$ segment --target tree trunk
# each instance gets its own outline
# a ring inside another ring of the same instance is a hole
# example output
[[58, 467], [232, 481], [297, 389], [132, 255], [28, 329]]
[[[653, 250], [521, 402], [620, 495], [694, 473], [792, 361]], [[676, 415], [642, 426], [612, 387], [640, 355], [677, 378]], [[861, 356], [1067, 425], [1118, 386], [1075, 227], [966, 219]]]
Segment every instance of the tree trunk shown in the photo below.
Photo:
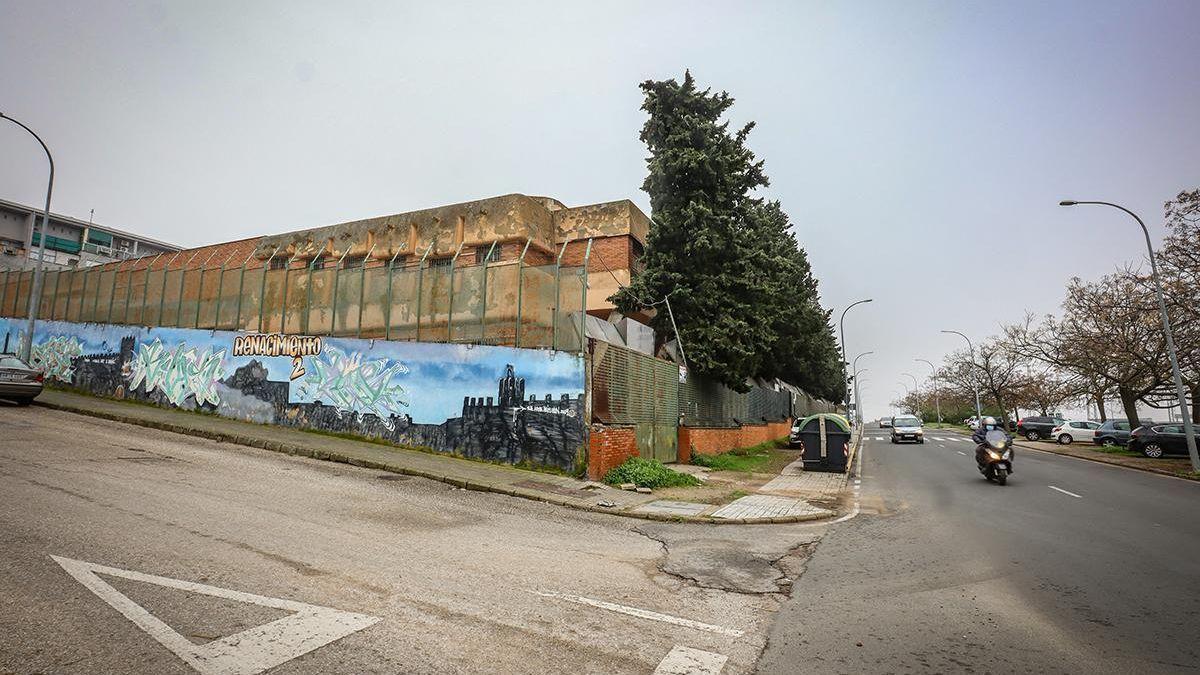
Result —
[[1106, 422], [1107, 420], [1104, 397], [1102, 393], [1094, 395], [1094, 399], [1097, 406], [1098, 414], [1101, 423]]
[[1137, 402], [1136, 394], [1122, 387], [1118, 387], [1118, 393], [1131, 429], [1133, 429], [1140, 425], [1136, 408]]
[[1192, 385], [1190, 389], [1191, 410], [1193, 424], [1200, 424], [1200, 382]]

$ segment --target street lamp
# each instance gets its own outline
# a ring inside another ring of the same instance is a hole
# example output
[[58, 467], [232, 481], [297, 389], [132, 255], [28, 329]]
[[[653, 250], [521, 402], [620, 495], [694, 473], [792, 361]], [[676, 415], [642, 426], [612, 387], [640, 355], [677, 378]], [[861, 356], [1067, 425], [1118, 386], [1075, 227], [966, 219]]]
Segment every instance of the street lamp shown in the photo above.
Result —
[[843, 362], [843, 378], [845, 385], [844, 395], [847, 402], [847, 409], [848, 409], [850, 398], [849, 382], [846, 376], [846, 370], [847, 360], [846, 345], [844, 335], [844, 319], [847, 312], [856, 305], [872, 302], [874, 299], [865, 299], [852, 303], [843, 310], [839, 322], [840, 337]]
[[39, 239], [38, 256], [34, 270], [33, 281], [31, 287], [26, 330], [21, 339], [19, 353], [20, 358], [27, 362], [31, 360], [32, 339], [39, 307], [43, 280], [43, 262], [45, 251], [46, 238], [50, 217], [50, 208], [54, 177], [54, 164], [52, 156], [44, 141], [30, 128], [21, 122], [0, 112], [0, 118], [8, 120], [21, 127], [36, 139], [45, 151], [49, 164], [49, 180]]
[[[900, 374], [909, 377], [913, 380], [914, 384], [913, 391], [918, 394], [916, 401], [918, 408], [920, 403], [919, 390], [919, 384], [917, 379], [915, 376], [905, 372]], [[914, 411], [920, 418], [920, 413], [919, 409]]]
[[1200, 454], [1198, 454], [1194, 428], [1187, 406], [1187, 401], [1178, 362], [1163, 291], [1157, 268], [1156, 259], [1148, 229], [1140, 217], [1130, 210], [1117, 204], [1101, 201], [1083, 201], [1065, 200], [1060, 202], [1059, 206], [1094, 205], [1103, 205], [1122, 210], [1136, 220], [1143, 231], [1148, 252], [1165, 338], [1167, 350], [1177, 397], [1183, 422], [1187, 446], [1192, 465], [1194, 471], [1200, 472]]
[[[951, 330], [942, 330], [941, 333], [951, 334], [955, 334], [967, 341], [970, 352], [970, 356], [972, 365], [977, 365], [974, 360], [974, 356], [973, 345], [968, 337], [964, 334], [960, 332]], [[977, 386], [974, 387], [975, 393], [976, 410], [977, 410], [976, 420], [981, 423], [982, 419], [979, 391]], [[982, 369], [982, 365], [978, 367]]]
[[930, 366], [932, 371], [932, 376], [935, 392], [935, 405], [937, 418], [939, 425], [943, 422], [940, 410], [940, 398], [937, 375], [937, 370], [933, 363], [925, 359], [917, 358], [915, 361], [924, 363]]
[[874, 354], [873, 350], [857, 355], [853, 361], [852, 366], [854, 385], [854, 400], [856, 413], [855, 417], [860, 424], [862, 420], [860, 396], [860, 391], [858, 379], [858, 374], [863, 371], [857, 370], [857, 361], [864, 356]]

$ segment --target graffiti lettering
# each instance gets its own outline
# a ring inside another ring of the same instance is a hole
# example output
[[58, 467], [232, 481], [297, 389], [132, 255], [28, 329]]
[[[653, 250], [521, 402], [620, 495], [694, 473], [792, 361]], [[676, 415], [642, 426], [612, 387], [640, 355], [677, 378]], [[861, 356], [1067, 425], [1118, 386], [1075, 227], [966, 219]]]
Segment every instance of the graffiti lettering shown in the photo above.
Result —
[[334, 347], [327, 347], [319, 357], [311, 359], [307, 374], [298, 390], [300, 394], [333, 406], [342, 411], [356, 411], [360, 413], [372, 413], [381, 419], [388, 428], [392, 429], [391, 414], [399, 415], [408, 404], [402, 386], [392, 382], [394, 376], [407, 373], [408, 369], [403, 363], [386, 359], [364, 360], [361, 353], [347, 354]]
[[294, 358], [306, 356], [315, 356], [321, 353], [321, 337], [274, 334], [254, 334], [240, 335], [234, 338], [233, 351], [233, 356], [289, 356]]
[[83, 344], [73, 336], [55, 336], [32, 346], [31, 357], [34, 365], [42, 368], [46, 377], [55, 379], [65, 382], [71, 382], [74, 372], [72, 359], [83, 355]]
[[168, 349], [156, 338], [152, 343], [142, 343], [132, 364], [130, 391], [143, 384], [147, 392], [158, 389], [176, 406], [180, 405], [190, 396], [194, 396], [198, 405], [209, 403], [216, 405], [221, 402], [215, 387], [222, 373], [225, 350], [215, 351], [210, 347], [202, 351], [187, 347], [186, 343], [180, 342], [172, 349]]
[[575, 417], [576, 413], [574, 409], [570, 408], [565, 408], [549, 405], [539, 405], [538, 404], [521, 406], [515, 410], [544, 413], [564, 415], [568, 417]]

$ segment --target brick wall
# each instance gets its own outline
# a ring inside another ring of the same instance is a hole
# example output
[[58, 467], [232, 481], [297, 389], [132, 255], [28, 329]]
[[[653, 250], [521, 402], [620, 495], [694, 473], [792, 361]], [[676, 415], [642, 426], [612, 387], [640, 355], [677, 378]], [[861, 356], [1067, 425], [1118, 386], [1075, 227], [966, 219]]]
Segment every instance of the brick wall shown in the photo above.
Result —
[[[594, 239], [588, 267], [588, 272], [606, 272], [606, 268], [612, 270], [629, 269], [633, 255], [633, 238], [627, 235], [622, 236], [600, 237]], [[562, 258], [562, 265], [567, 266], [581, 266], [587, 249], [587, 240], [576, 240], [568, 243]]]
[[589, 437], [588, 462], [588, 477], [592, 480], [601, 480], [608, 471], [632, 457], [639, 456], [635, 433], [633, 425], [591, 425]]
[[736, 449], [750, 447], [787, 436], [790, 430], [791, 420], [784, 420], [777, 422], [754, 424], [746, 424], [739, 427], [692, 427], [680, 426], [679, 431], [680, 462], [689, 461], [692, 454], [718, 454]]

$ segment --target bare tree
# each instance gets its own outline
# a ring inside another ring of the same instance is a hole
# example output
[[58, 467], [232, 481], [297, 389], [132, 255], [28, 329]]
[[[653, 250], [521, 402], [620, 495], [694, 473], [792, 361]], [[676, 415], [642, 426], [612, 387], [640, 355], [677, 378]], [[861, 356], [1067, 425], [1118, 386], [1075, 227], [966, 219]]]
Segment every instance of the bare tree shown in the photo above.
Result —
[[983, 343], [973, 354], [963, 351], [956, 352], [947, 357], [945, 364], [939, 376], [959, 393], [978, 391], [998, 407], [1006, 425], [1010, 418], [1009, 411], [1013, 410], [1012, 405], [1017, 399], [1017, 392], [1026, 385], [1028, 377], [1025, 373], [1026, 361], [1022, 355], [1004, 340], [993, 338]]

